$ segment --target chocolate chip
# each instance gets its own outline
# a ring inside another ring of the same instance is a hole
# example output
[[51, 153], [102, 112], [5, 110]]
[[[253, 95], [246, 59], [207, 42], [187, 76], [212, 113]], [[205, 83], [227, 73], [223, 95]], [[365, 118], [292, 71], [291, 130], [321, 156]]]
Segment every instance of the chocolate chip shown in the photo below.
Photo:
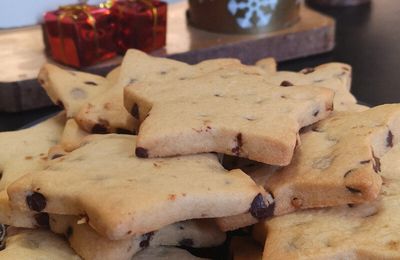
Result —
[[318, 110], [314, 112], [313, 115], [315, 118], [319, 113], [321, 111]]
[[131, 131], [126, 129], [121, 128], [117, 128], [116, 131], [117, 134], [119, 134], [134, 135], [135, 133], [135, 131]]
[[373, 167], [374, 171], [377, 173], [381, 171], [381, 166], [380, 159], [374, 155], [374, 153], [372, 150], [372, 155], [374, 160]]
[[84, 83], [87, 85], [97, 86], [98, 84], [92, 81], [85, 81]]
[[46, 199], [42, 194], [37, 192], [33, 192], [32, 194], [27, 196], [26, 198], [26, 202], [28, 206], [30, 209], [35, 211], [40, 212], [46, 207]]
[[386, 146], [389, 147], [393, 147], [393, 135], [391, 131], [389, 129], [388, 135], [386, 139]]
[[239, 133], [236, 136], [236, 146], [231, 150], [233, 154], [236, 154], [234, 155], [238, 156], [240, 155], [240, 151], [243, 144], [242, 135], [243, 134]]
[[188, 247], [192, 247], [194, 244], [193, 240], [191, 239], [183, 238], [185, 239], [180, 240], [179, 243], [180, 246]]
[[108, 132], [107, 126], [106, 128], [104, 125], [100, 124], [95, 124], [92, 129], [91, 132], [94, 134], [107, 134]]
[[266, 218], [272, 216], [273, 216], [273, 214], [275, 206], [275, 202], [272, 203], [267, 206], [264, 201], [263, 197], [261, 193], [259, 193], [254, 199], [251, 204], [250, 211], [251, 215], [256, 218], [259, 219]]
[[50, 159], [53, 160], [61, 157], [65, 155], [63, 154], [59, 154], [55, 153], [57, 154], [52, 155]]
[[346, 205], [350, 208], [353, 208], [354, 206], [354, 204], [348, 204]]
[[364, 160], [359, 162], [361, 163], [359, 164], [367, 164], [371, 162], [371, 160]]
[[347, 186], [346, 187], [350, 192], [355, 193], [361, 193], [361, 191], [357, 189]]
[[160, 73], [159, 71], [160, 75], [166, 75], [168, 73], [165, 71], [160, 71]]
[[286, 87], [291, 86], [295, 86], [289, 81], [285, 81], [287, 80], [283, 81], [280, 83], [280, 86]]
[[308, 74], [314, 72], [315, 70], [315, 69], [310, 67], [308, 68], [304, 68], [303, 70], [299, 71], [304, 74]]
[[147, 149], [140, 147], [136, 147], [135, 152], [136, 156], [140, 158], [148, 158], [148, 153]]
[[49, 225], [49, 215], [46, 213], [40, 212], [42, 213], [38, 213], [34, 215], [34, 217], [38, 226], [41, 227], [48, 227]]
[[71, 239], [70, 238], [73, 234], [73, 228], [70, 226], [68, 226], [67, 231], [66, 229], [65, 235], [67, 239]]
[[139, 108], [137, 104], [135, 102], [131, 110], [131, 115], [138, 120], [139, 120]]
[[64, 109], [65, 108], [63, 102], [60, 100], [59, 99], [56, 103], [56, 105], [60, 107], [62, 109]]
[[3, 175], [3, 171], [0, 171], [0, 181], [2, 179]]
[[141, 248], [145, 248], [149, 246], [150, 245], [150, 241], [152, 237], [154, 234], [154, 232], [150, 232], [148, 233], [147, 233], [143, 235], [142, 236], [142, 240], [139, 245], [140, 245]]
[[219, 94], [214, 94], [215, 97], [223, 97]]

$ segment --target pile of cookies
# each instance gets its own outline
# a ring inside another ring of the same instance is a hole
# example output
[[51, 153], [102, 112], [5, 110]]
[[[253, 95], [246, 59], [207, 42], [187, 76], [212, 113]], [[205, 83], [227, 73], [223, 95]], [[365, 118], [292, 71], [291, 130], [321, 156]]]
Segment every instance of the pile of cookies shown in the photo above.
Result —
[[277, 71], [274, 59], [262, 59], [254, 66], [245, 65], [234, 59], [214, 59], [191, 65], [170, 59], [153, 57], [136, 50], [129, 50], [120, 65], [105, 77], [64, 69], [46, 63], [40, 71], [39, 81], [53, 102], [63, 108], [63, 112], [33, 127], [13, 132], [0, 133], [0, 218], [0, 259], [202, 259], [327, 259], [400, 258], [400, 222], [396, 218], [400, 195], [400, 105], [390, 104], [369, 108], [358, 104], [349, 91], [351, 83], [351, 66], [341, 63], [330, 63], [296, 72]]

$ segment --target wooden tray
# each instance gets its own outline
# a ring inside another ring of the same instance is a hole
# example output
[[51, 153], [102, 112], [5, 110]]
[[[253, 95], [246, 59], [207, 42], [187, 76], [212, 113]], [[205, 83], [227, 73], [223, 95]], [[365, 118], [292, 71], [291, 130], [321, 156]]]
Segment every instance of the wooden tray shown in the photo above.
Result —
[[[247, 64], [252, 64], [259, 59], [270, 56], [282, 61], [330, 51], [334, 48], [335, 26], [335, 20], [303, 6], [300, 12], [301, 20], [290, 28], [270, 33], [254, 35], [238, 35], [220, 34], [199, 30], [190, 26], [186, 22], [187, 2], [182, 2], [169, 5], [168, 21], [167, 46], [151, 54], [165, 56], [193, 64], [206, 59], [221, 57], [235, 57]], [[0, 111], [15, 112], [50, 106], [51, 102], [36, 80], [37, 72], [44, 62], [53, 62], [44, 55], [41, 29], [38, 25], [33, 27], [14, 30], [8, 30], [0, 32], [0, 55], [2, 59], [0, 67], [1, 74], [0, 79]], [[122, 62], [120, 56], [105, 63], [84, 69], [87, 71], [103, 75]]]

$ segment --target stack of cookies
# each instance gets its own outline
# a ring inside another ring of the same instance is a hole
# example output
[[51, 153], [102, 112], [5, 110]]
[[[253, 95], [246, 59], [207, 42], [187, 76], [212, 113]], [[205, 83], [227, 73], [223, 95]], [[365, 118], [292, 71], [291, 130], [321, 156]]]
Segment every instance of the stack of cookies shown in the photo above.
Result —
[[341, 63], [330, 63], [296, 72], [277, 71], [274, 59], [262, 59], [254, 66], [243, 65], [236, 59], [214, 59], [192, 65], [165, 58], [156, 58], [135, 50], [129, 50], [121, 65], [105, 77], [64, 69], [48, 64], [41, 69], [39, 81], [55, 104], [64, 108], [63, 112], [31, 128], [17, 131], [0, 133], [0, 160], [0, 223], [1, 259], [202, 259], [327, 259], [400, 258], [400, 222], [395, 218], [400, 202], [400, 157], [400, 104], [391, 104], [370, 108], [358, 104], [349, 91], [351, 83], [351, 66]]

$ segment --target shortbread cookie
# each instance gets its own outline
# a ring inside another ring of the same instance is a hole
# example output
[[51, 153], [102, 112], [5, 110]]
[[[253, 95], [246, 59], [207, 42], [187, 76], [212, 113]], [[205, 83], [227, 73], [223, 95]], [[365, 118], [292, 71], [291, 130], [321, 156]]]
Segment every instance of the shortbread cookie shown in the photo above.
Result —
[[65, 124], [65, 114], [62, 113], [37, 125], [27, 129], [0, 133], [0, 147], [3, 147], [0, 151], [0, 191], [5, 189], [8, 185], [23, 175], [30, 171], [34, 171], [42, 168], [46, 163], [47, 159], [47, 155], [49, 148], [57, 144], [59, 140]]
[[234, 215], [250, 211], [255, 216], [261, 218], [271, 212], [268, 202], [263, 199], [267, 196], [262, 188], [255, 184], [246, 174], [239, 170], [227, 171], [223, 169], [214, 155], [208, 154], [158, 159], [139, 159], [134, 156], [136, 137], [131, 135], [90, 135], [81, 147], [55, 161], [46, 170], [24, 176], [7, 189], [13, 206], [20, 209], [58, 214], [79, 215], [87, 215], [88, 223], [98, 232], [113, 240], [127, 238], [137, 234], [144, 234], [161, 228], [169, 224], [187, 219], [202, 218], [211, 218]]
[[[179, 71], [179, 69], [190, 66], [181, 62], [170, 60], [162, 59], [168, 61], [163, 63], [157, 63], [150, 59], [142, 59], [148, 55], [136, 50], [129, 50], [125, 55], [122, 64], [118, 70], [107, 77], [114, 81], [118, 73], [118, 79], [116, 84], [112, 88], [102, 95], [97, 98], [92, 100], [82, 107], [76, 118], [79, 125], [88, 132], [97, 133], [129, 132], [134, 133], [137, 131], [138, 124], [134, 117], [127, 112], [123, 105], [123, 88], [130, 83], [144, 81], [155, 81], [161, 83], [166, 80], [159, 76], [162, 72], [169, 71]], [[174, 78], [178, 78], [177, 74]]]
[[133, 134], [137, 133], [138, 123], [132, 116], [128, 114], [126, 110], [122, 110], [122, 90], [117, 84], [107, 91], [86, 103], [79, 111], [76, 117], [76, 120], [80, 127], [87, 132], [95, 134], [117, 133], [124, 134]]
[[5, 148], [0, 151], [0, 223], [21, 227], [25, 227], [30, 228], [40, 226], [46, 226], [48, 216], [44, 213], [22, 212], [16, 209], [10, 207], [7, 194], [5, 190], [10, 184], [28, 172], [43, 169], [47, 164], [48, 158], [47, 153], [49, 149], [59, 141], [65, 122], [65, 114], [63, 113], [58, 115], [30, 128], [22, 130], [10, 132], [4, 132], [0, 133], [0, 147]]
[[400, 206], [400, 145], [397, 145], [381, 158], [381, 175], [384, 181], [382, 188], [381, 195], [377, 201], [360, 205], [350, 205], [325, 209], [300, 211], [295, 213], [275, 218], [259, 224], [254, 227], [255, 235], [260, 241], [265, 240], [266, 234], [268, 232], [264, 253], [264, 259], [400, 259], [399, 247], [400, 243], [400, 222], [397, 217]]
[[356, 104], [356, 98], [350, 93], [351, 77], [351, 66], [343, 63], [328, 63], [312, 68], [305, 69], [300, 72], [280, 71], [266, 75], [266, 81], [284, 87], [308, 85], [332, 89], [335, 93], [334, 102], [334, 109], [337, 111], [346, 111], [352, 105]]
[[237, 260], [260, 260], [262, 259], [263, 251], [263, 247], [259, 244], [254, 241], [251, 237], [244, 236], [242, 237], [236, 236], [231, 239], [230, 244], [230, 258], [228, 259]]
[[125, 88], [125, 107], [142, 122], [138, 136], [136, 151], [136, 155], [140, 157], [159, 157], [207, 152], [216, 152], [234, 155], [274, 165], [286, 165], [290, 162], [296, 142], [299, 128], [311, 124], [328, 116], [332, 108], [333, 93], [328, 89], [309, 87], [284, 88], [266, 83], [265, 79], [261, 74], [245, 71], [239, 68], [232, 69], [226, 68], [198, 77], [179, 80], [162, 84], [142, 83], [134, 84]]
[[[80, 126], [88, 132], [97, 133], [109, 133], [113, 132], [122, 133], [128, 131], [135, 133], [138, 126], [135, 113], [133, 113], [133, 117], [123, 106], [123, 90], [125, 86], [136, 82], [151, 82], [156, 85], [163, 84], [168, 81], [185, 79], [208, 73], [210, 71], [218, 70], [222, 67], [233, 67], [241, 63], [236, 59], [224, 59], [208, 60], [200, 63], [194, 66], [181, 62], [170, 59], [152, 57], [140, 51], [131, 49], [127, 52], [120, 67], [111, 72], [108, 78], [115, 82], [117, 75], [119, 76], [117, 83], [107, 92], [86, 104], [80, 111], [77, 117], [77, 121]], [[248, 67], [247, 70], [255, 70], [262, 71], [261, 69]]]
[[81, 258], [75, 254], [73, 250], [69, 247], [67, 242], [61, 237], [45, 230], [32, 230], [22, 229], [17, 231], [17, 233], [10, 235], [9, 233], [6, 239], [5, 248], [0, 251], [0, 259], [5, 260], [39, 260], [43, 259], [60, 260], [77, 260]]
[[68, 119], [65, 125], [65, 127], [62, 134], [60, 142], [61, 147], [66, 151], [69, 152], [77, 148], [80, 144], [83, 138], [84, 138], [89, 135], [89, 133], [81, 129], [74, 119]]
[[50, 227], [55, 233], [64, 234], [68, 240], [71, 246], [82, 258], [95, 260], [96, 259], [110, 259], [129, 260], [138, 252], [148, 247], [167, 246], [211, 247], [220, 245], [225, 241], [226, 235], [217, 228], [211, 220], [192, 220], [180, 222], [166, 226], [159, 230], [142, 235], [138, 235], [127, 239], [113, 241], [99, 235], [87, 224], [78, 224], [79, 218], [72, 216], [52, 215], [50, 218]]
[[277, 64], [275, 59], [273, 58], [265, 58], [258, 61], [257, 61], [255, 65], [261, 68], [268, 74], [272, 74], [276, 72], [277, 70]]
[[133, 257], [132, 260], [170, 260], [174, 259], [178, 260], [195, 260], [206, 259], [204, 258], [200, 258], [195, 256], [191, 254], [187, 251], [186, 250], [174, 247], [151, 247], [144, 250], [138, 254]]
[[[257, 185], [264, 186], [268, 179], [273, 173], [279, 169], [279, 167], [264, 164], [252, 161], [247, 160], [240, 157], [234, 164], [238, 168], [242, 170], [247, 174], [254, 180]], [[233, 216], [223, 217], [214, 219], [220, 230], [225, 231], [230, 231], [252, 225], [258, 222], [260, 220], [248, 213]], [[270, 195], [265, 199], [272, 205], [274, 202], [274, 198]]]
[[49, 96], [53, 103], [58, 105], [64, 108], [68, 118], [75, 117], [78, 112], [83, 105], [96, 96], [106, 91], [110, 86], [109, 82], [104, 77], [82, 72], [65, 70], [51, 64], [45, 64], [41, 69], [38, 76], [38, 80]]
[[26, 211], [21, 211], [11, 208], [9, 203], [8, 196], [6, 191], [0, 191], [0, 222], [5, 224], [10, 225], [17, 227], [24, 227], [28, 228], [41, 227], [48, 227], [48, 213], [41, 213]]
[[352, 203], [360, 203], [376, 199], [381, 187], [380, 166], [380, 158], [398, 142], [400, 133], [400, 104], [378, 106], [363, 112], [339, 113], [314, 125], [311, 130], [301, 135], [301, 144], [298, 148], [291, 164], [276, 172], [266, 181], [264, 187], [273, 194], [275, 201], [275, 215], [280, 215], [300, 209], [341, 205]]

